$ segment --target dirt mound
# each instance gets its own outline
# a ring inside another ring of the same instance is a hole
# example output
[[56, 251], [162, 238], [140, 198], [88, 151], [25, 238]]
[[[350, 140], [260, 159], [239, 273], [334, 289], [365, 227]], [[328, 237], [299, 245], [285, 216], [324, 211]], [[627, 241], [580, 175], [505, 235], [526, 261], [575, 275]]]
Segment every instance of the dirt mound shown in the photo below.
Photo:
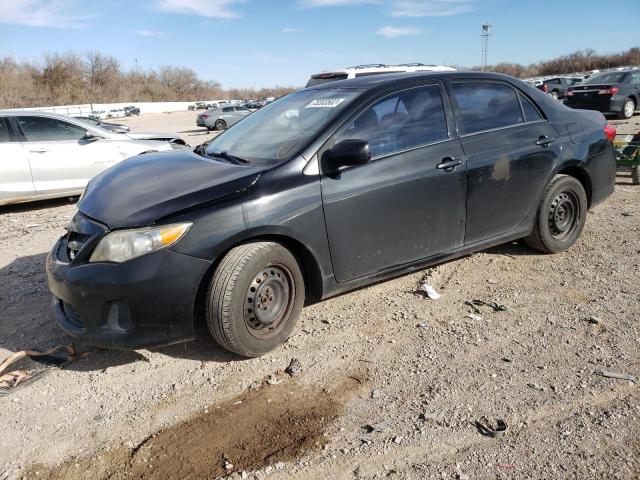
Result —
[[355, 376], [347, 378], [333, 390], [306, 388], [289, 381], [279, 385], [263, 385], [225, 403], [211, 406], [207, 411], [180, 424], [154, 434], [132, 449], [118, 448], [104, 455], [72, 460], [52, 469], [41, 466], [32, 468], [27, 478], [45, 478], [53, 480], [108, 479], [191, 479], [210, 478], [240, 470], [252, 471], [278, 462], [294, 460], [309, 450], [320, 448], [325, 442], [324, 429], [339, 416], [347, 399], [363, 383], [363, 379]]

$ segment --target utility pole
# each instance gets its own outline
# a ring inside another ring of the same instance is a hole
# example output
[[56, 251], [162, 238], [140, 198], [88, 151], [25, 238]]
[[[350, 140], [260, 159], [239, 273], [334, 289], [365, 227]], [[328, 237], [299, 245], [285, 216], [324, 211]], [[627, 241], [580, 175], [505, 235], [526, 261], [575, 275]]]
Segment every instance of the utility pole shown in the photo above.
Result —
[[490, 31], [492, 27], [492, 24], [488, 22], [484, 22], [481, 26], [481, 39], [482, 43], [481, 66], [482, 72], [486, 71], [487, 66], [488, 54], [488, 45], [489, 41]]
[[138, 72], [138, 59], [136, 58], [134, 58], [135, 66], [135, 73], [137, 76]]

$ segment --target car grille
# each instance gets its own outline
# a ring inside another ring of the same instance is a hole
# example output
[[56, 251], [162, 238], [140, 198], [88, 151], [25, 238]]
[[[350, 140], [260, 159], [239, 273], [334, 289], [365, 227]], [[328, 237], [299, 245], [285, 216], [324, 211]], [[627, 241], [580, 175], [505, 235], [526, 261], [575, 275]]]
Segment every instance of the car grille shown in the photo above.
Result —
[[62, 302], [62, 309], [68, 321], [75, 326], [79, 328], [83, 327], [82, 321], [81, 321], [80, 317], [72, 305], [66, 302]]
[[66, 251], [68, 258], [72, 261], [80, 254], [84, 247], [90, 244], [95, 244], [98, 238], [104, 234], [107, 230], [105, 226], [89, 218], [78, 212], [72, 220], [68, 228], [68, 232], [66, 238]]

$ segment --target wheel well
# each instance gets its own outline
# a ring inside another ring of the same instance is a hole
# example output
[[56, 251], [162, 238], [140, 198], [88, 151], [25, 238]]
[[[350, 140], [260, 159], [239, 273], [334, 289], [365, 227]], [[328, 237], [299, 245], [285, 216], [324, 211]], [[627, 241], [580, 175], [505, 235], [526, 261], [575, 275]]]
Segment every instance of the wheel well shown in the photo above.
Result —
[[255, 237], [247, 238], [237, 243], [230, 246], [214, 261], [205, 274], [201, 281], [196, 295], [194, 307], [194, 330], [206, 329], [205, 310], [205, 306], [206, 298], [210, 283], [215, 271], [223, 257], [232, 249], [237, 246], [245, 243], [263, 241], [270, 241], [279, 243], [285, 246], [296, 258], [300, 266], [305, 282], [305, 305], [317, 302], [322, 298], [322, 291], [323, 289], [321, 272], [318, 264], [314, 256], [304, 244], [290, 237], [274, 234], [266, 234]]
[[577, 179], [582, 185], [585, 190], [587, 197], [587, 201], [589, 208], [591, 205], [591, 201], [592, 193], [591, 182], [588, 174], [585, 170], [578, 166], [570, 166], [557, 173], [571, 176]]

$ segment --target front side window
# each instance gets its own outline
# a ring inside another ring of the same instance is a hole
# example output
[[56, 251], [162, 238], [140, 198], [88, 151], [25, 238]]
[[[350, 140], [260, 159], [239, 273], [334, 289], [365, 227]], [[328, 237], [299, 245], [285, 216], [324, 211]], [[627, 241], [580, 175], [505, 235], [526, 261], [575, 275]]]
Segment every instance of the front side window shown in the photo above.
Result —
[[393, 94], [375, 103], [360, 114], [337, 135], [336, 142], [349, 139], [354, 139], [367, 141], [373, 158], [384, 156], [431, 143], [448, 139], [448, 131], [444, 107], [438, 85], [430, 85], [424, 87], [414, 88]]
[[11, 132], [9, 129], [9, 119], [6, 117], [0, 117], [0, 143], [6, 143], [14, 141], [11, 136]]
[[223, 113], [228, 113], [233, 111], [234, 110], [233, 107], [224, 107], [222, 110]]
[[486, 130], [505, 127], [523, 123], [524, 119], [516, 93], [512, 88], [506, 85], [495, 83], [471, 82], [452, 83], [453, 98], [458, 107], [458, 126], [460, 134], [469, 134]]
[[58, 141], [81, 140], [86, 134], [86, 129], [54, 118], [44, 117], [17, 116], [17, 120], [25, 135], [28, 141], [34, 142], [39, 141]]
[[359, 89], [349, 88], [320, 88], [303, 90], [287, 95], [268, 104], [250, 115], [244, 116], [242, 120], [212, 140], [206, 148], [206, 154], [214, 156], [223, 152], [249, 161], [263, 163], [288, 160], [298, 153], [332, 121], [341, 114], [348, 105], [363, 92]]

